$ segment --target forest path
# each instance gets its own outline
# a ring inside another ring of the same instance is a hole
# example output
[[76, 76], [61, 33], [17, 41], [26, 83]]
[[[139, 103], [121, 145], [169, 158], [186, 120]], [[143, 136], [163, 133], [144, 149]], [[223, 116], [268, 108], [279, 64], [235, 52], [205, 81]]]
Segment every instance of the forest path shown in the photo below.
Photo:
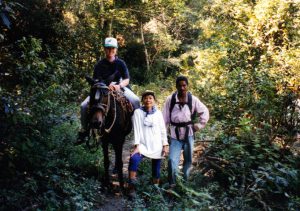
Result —
[[[103, 204], [102, 206], [98, 207], [97, 211], [116, 211], [131, 210], [129, 204], [128, 197], [123, 194], [119, 192], [115, 192], [111, 191], [112, 192], [107, 194]], [[122, 156], [123, 160], [123, 172], [125, 184], [125, 189], [128, 177], [128, 169], [130, 154], [130, 152], [133, 147], [133, 140], [132, 133], [126, 137], [126, 139], [123, 148], [123, 152]], [[113, 189], [117, 189], [119, 188], [119, 184], [117, 175], [112, 175], [112, 171], [114, 167], [115, 155], [113, 150], [111, 148], [110, 153], [110, 168], [111, 180], [113, 184]]]
[[[107, 194], [103, 204], [102, 206], [98, 207], [97, 211], [113, 211], [130, 210], [134, 209], [130, 206], [131, 202], [126, 195], [119, 193], [121, 192], [117, 192], [115, 193], [111, 193]], [[124, 180], [127, 184], [128, 174], [128, 167], [129, 163], [130, 153], [133, 148], [133, 137], [131, 133], [126, 139], [123, 149], [123, 168]], [[200, 156], [201, 156], [205, 149], [205, 145], [204, 143], [200, 141], [196, 141], [194, 146], [193, 161], [193, 166], [197, 165], [197, 162]], [[110, 166], [110, 171], [111, 173], [114, 166], [114, 162], [115, 156], [113, 150], [111, 150], [110, 161], [111, 161]], [[111, 180], [113, 183], [114, 188], [118, 188], [119, 186], [117, 175], [112, 175]], [[181, 155], [180, 163], [179, 165], [179, 169], [182, 169], [183, 160], [183, 156]], [[126, 187], [126, 183], [125, 185], [125, 189]]]
[[126, 198], [127, 197], [112, 195], [109, 196], [108, 195], [104, 201], [104, 205], [95, 210], [100, 211], [117, 211], [130, 210], [127, 205], [128, 203], [128, 202]]

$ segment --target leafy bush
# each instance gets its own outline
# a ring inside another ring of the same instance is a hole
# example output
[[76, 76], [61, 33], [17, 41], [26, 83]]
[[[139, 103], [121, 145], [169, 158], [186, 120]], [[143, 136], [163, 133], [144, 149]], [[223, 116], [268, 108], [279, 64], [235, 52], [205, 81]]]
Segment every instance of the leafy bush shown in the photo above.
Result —
[[7, 74], [16, 80], [10, 81], [5, 81], [0, 90], [2, 98], [1, 105], [1, 167], [0, 181], [1, 187], [1, 209], [87, 209], [97, 206], [101, 203], [103, 198], [99, 192], [101, 187], [99, 181], [101, 154], [95, 154], [91, 155], [82, 147], [74, 149], [73, 143], [77, 135], [78, 127], [77, 113], [80, 106], [69, 101], [74, 97], [76, 90], [71, 88], [78, 86], [76, 82], [68, 83], [70, 75], [67, 61], [51, 56], [51, 52], [46, 49], [41, 40], [29, 36], [17, 42], [19, 53], [14, 55], [16, 62], [7, 69]]

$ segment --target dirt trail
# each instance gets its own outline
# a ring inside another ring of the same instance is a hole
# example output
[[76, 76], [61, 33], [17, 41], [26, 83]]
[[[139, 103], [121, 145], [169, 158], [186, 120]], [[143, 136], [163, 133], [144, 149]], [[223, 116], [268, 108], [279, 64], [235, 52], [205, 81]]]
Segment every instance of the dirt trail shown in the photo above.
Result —
[[130, 210], [127, 207], [127, 203], [128, 203], [126, 198], [122, 196], [108, 196], [105, 200], [104, 205], [95, 210], [100, 211], [117, 211]]
[[[130, 155], [130, 151], [133, 147], [133, 139], [132, 134], [129, 134], [128, 138], [127, 136], [123, 148], [122, 158], [123, 162], [123, 173], [125, 181], [127, 180], [128, 176], [128, 168]], [[110, 155], [110, 170], [111, 172], [114, 166], [115, 159], [115, 155], [113, 151], [114, 150], [111, 150]], [[114, 177], [117, 175], [113, 175], [113, 181], [117, 180], [118, 179]]]
[[122, 154], [123, 160], [123, 169], [124, 177], [127, 178], [128, 174], [128, 169], [130, 154], [130, 150], [133, 149], [133, 142], [134, 144], [132, 136], [129, 136], [125, 142], [124, 144], [123, 151], [123, 156]]
[[[128, 207], [128, 201], [127, 197], [119, 193], [109, 193], [106, 197], [104, 201], [104, 204], [97, 209], [95, 210], [100, 211], [117, 211], [130, 210]], [[133, 145], [133, 139], [131, 133], [126, 139], [126, 140], [123, 147], [123, 155], [122, 153], [123, 161], [123, 167], [124, 181], [127, 182], [128, 174], [128, 169], [130, 154], [130, 150], [132, 149]], [[111, 173], [114, 166], [114, 162], [115, 156], [113, 150], [111, 150], [110, 155], [110, 171]], [[113, 175], [111, 179], [112, 181], [114, 186], [119, 186], [117, 175]]]
[[[99, 207], [96, 211], [117, 211], [130, 210], [129, 202], [127, 197], [122, 195], [123, 194], [118, 193], [112, 194], [106, 195], [103, 206]], [[130, 154], [130, 150], [132, 149], [133, 145], [133, 138], [131, 134], [127, 139], [124, 144], [123, 151], [123, 168], [124, 180], [126, 183], [128, 176], [128, 169]], [[202, 142], [197, 141], [199, 142], [195, 142], [193, 160], [193, 165], [197, 165], [196, 162], [197, 162], [197, 158], [199, 158], [203, 152], [205, 148], [205, 147]], [[114, 154], [115, 153], [111, 152], [110, 158], [111, 164], [110, 166], [111, 172], [114, 165]], [[112, 178], [113, 184], [118, 187], [118, 179], [116, 175], [115, 174]], [[183, 160], [183, 156], [181, 156], [180, 162], [179, 169], [182, 169]]]

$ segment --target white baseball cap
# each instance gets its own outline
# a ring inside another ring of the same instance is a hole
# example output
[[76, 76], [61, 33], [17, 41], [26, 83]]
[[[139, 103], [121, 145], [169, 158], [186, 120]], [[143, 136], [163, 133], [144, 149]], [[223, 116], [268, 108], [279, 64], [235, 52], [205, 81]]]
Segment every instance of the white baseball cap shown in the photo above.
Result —
[[104, 46], [105, 47], [107, 47], [118, 48], [118, 44], [116, 39], [112, 37], [108, 37], [105, 39]]

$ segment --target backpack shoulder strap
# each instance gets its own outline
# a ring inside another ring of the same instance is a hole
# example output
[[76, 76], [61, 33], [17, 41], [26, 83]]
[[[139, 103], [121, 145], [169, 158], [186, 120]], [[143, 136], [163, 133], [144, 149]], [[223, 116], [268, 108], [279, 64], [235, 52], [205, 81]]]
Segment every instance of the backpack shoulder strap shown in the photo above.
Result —
[[192, 115], [192, 95], [189, 91], [188, 94], [188, 106], [190, 110], [190, 111]]
[[[174, 93], [173, 93], [171, 98], [170, 109], [169, 108], [170, 113], [170, 115], [176, 103], [176, 96], [177, 92], [176, 92]], [[187, 103], [190, 111], [192, 114], [192, 95], [189, 91], [188, 94], [188, 101]]]
[[188, 104], [191, 114], [191, 121], [195, 121], [197, 117], [198, 113], [197, 115], [196, 109], [193, 114], [192, 112], [192, 95], [189, 91], [188, 93]]
[[176, 96], [177, 92], [176, 92], [172, 94], [170, 106], [169, 110], [170, 122], [171, 120], [171, 114], [174, 107], [176, 103]]

